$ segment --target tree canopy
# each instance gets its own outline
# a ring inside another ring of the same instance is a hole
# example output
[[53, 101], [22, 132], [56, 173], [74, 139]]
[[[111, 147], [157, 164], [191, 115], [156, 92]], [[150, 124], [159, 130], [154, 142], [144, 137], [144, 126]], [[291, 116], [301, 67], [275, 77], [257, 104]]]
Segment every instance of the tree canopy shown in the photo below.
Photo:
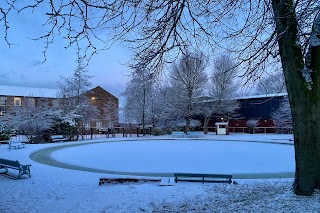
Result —
[[188, 50], [194, 49], [209, 53], [220, 51], [230, 52], [237, 61], [237, 67], [241, 68], [244, 77], [248, 80], [255, 79], [260, 76], [263, 71], [280, 63], [284, 74], [293, 121], [296, 163], [296, 176], [294, 185], [295, 193], [303, 195], [311, 195], [316, 188], [320, 188], [320, 131], [320, 13], [320, 0], [268, 0], [264, 1], [236, 0], [215, 1], [211, 0], [180, 0], [172, 1], [160, 0], [128, 0], [124, 1], [102, 0], [41, 0], [25, 1], [8, 0], [0, 2], [0, 22], [2, 23], [4, 38], [10, 46], [10, 20], [23, 11], [28, 10], [35, 12], [44, 11], [46, 33], [34, 40], [45, 40], [44, 53], [57, 34], [66, 40], [66, 47], [77, 46], [79, 57], [89, 58], [100, 49], [106, 48], [115, 41], [123, 42], [134, 50], [131, 66], [136, 68], [143, 67], [156, 74], [160, 73], [165, 62], [174, 62], [181, 54], [185, 55]]

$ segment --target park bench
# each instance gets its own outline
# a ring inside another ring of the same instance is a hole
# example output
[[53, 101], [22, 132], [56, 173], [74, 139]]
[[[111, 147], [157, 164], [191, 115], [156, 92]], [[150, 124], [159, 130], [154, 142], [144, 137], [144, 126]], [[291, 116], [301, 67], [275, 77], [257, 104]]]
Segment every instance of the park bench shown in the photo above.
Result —
[[17, 161], [9, 160], [0, 158], [0, 169], [4, 169], [6, 170], [5, 174], [6, 173], [8, 172], [8, 168], [17, 170], [19, 171], [18, 178], [25, 174], [25, 175], [29, 175], [29, 177], [31, 177], [30, 168], [31, 165], [30, 164], [26, 165], [22, 165]]
[[172, 132], [171, 135], [173, 138], [184, 138], [185, 134], [184, 132]]
[[206, 182], [223, 183], [227, 183], [231, 184], [232, 182], [232, 175], [220, 174], [204, 174], [186, 173], [174, 173], [175, 181], [177, 184], [177, 181], [181, 181], [198, 182], [202, 182], [202, 183]]
[[187, 132], [187, 137], [190, 138], [199, 138], [200, 136], [199, 132]]
[[20, 142], [14, 141], [10, 141], [8, 142], [9, 146], [9, 150], [12, 148], [16, 149], [19, 148], [24, 148], [25, 146], [25, 144]]
[[62, 135], [54, 135], [50, 136], [51, 138], [51, 142], [56, 142], [61, 141], [62, 142], [67, 140], [67, 138], [66, 138]]

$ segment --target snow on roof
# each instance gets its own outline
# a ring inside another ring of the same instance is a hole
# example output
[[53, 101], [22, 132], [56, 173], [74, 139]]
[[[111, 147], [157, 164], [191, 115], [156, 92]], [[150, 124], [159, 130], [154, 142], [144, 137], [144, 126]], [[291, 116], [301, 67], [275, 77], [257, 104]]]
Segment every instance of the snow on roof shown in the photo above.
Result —
[[245, 96], [236, 98], [234, 98], [238, 100], [241, 99], [248, 99], [263, 98], [273, 98], [278, 97], [287, 96], [287, 93], [279, 93], [275, 94], [271, 94], [255, 95]]
[[16, 96], [35, 97], [39, 97], [56, 98], [58, 90], [56, 89], [41, 88], [25, 87], [14, 86], [0, 85], [0, 95], [7, 96]]
[[[283, 97], [289, 95], [286, 93], [279, 93], [275, 94], [270, 94], [256, 95], [244, 96], [240, 97], [236, 97], [229, 99], [226, 100], [239, 100], [252, 99], [265, 98], [269, 98], [271, 99], [277, 97]], [[202, 98], [204, 99], [202, 100], [197, 101], [201, 103], [211, 102], [212, 100], [211, 98], [207, 97], [206, 98]]]

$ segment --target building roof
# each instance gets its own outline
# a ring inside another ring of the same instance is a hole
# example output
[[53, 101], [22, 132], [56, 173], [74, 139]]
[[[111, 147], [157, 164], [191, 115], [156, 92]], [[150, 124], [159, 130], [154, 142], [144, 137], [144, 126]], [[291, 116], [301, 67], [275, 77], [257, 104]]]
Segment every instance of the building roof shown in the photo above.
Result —
[[10, 86], [4, 85], [0, 85], [0, 96], [15, 96], [34, 97], [42, 97], [53, 98], [57, 98], [58, 89], [37, 88], [30, 87]]
[[[241, 100], [258, 99], [266, 99], [266, 98], [270, 99], [280, 97], [285, 97], [289, 95], [286, 93], [278, 93], [276, 94], [268, 94], [256, 95], [244, 96], [238, 97], [234, 97], [227, 100]], [[211, 102], [213, 101], [211, 97], [205, 96], [204, 97], [200, 97], [197, 102], [201, 102], [205, 103], [207, 102]]]
[[255, 95], [245, 96], [236, 98], [234, 98], [238, 100], [243, 99], [255, 99], [266, 98], [270, 98], [281, 97], [289, 95], [286, 93], [278, 93], [276, 94], [269, 94]]
[[109, 96], [113, 97], [115, 99], [119, 99], [113, 95], [103, 88], [99, 86], [97, 86], [93, 88], [83, 93], [83, 94], [87, 95], [85, 94], [89, 94], [90, 95], [91, 93], [102, 92], [108, 95]]

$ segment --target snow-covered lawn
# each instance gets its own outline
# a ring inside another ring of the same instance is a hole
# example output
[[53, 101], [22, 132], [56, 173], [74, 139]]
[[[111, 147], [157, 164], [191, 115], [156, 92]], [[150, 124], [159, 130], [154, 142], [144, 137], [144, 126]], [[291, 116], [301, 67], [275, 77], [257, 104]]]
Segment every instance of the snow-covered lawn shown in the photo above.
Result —
[[[32, 152], [44, 148], [64, 145], [69, 143], [28, 145], [23, 149], [9, 151], [7, 145], [0, 145], [0, 158], [18, 160], [23, 164], [32, 164], [31, 171], [32, 177], [19, 180], [13, 180], [0, 175], [0, 212], [10, 213], [39, 212], [155, 212], [288, 212], [320, 212], [320, 194], [316, 193], [310, 198], [295, 196], [291, 190], [292, 179], [274, 179], [236, 180], [237, 184], [229, 184], [191, 183], [179, 182], [174, 186], [160, 187], [157, 182], [141, 183], [109, 184], [98, 186], [99, 177], [126, 177], [122, 175], [104, 174], [58, 168], [34, 162], [28, 157]], [[248, 143], [247, 148], [242, 148], [246, 143], [233, 141], [227, 142], [215, 142], [215, 140], [235, 140], [251, 141], [258, 140], [262, 141], [292, 143], [288, 140], [293, 138], [289, 135], [255, 135], [238, 134], [223, 137], [213, 135], [203, 136], [204, 139], [213, 139], [209, 141], [199, 141], [165, 140], [156, 142], [150, 141], [151, 137], [147, 138], [149, 141], [136, 142], [138, 141], [127, 142], [101, 143], [70, 148], [53, 153], [53, 157], [76, 165], [96, 165], [101, 166], [100, 161], [118, 160], [122, 162], [129, 161], [127, 166], [114, 162], [118, 167], [114, 167], [110, 162], [105, 162], [106, 169], [122, 170], [126, 169], [132, 171], [136, 168], [140, 170], [160, 171], [168, 167], [169, 163], [176, 159], [166, 159], [162, 161], [166, 166], [154, 159], [170, 158], [174, 155], [173, 150], [180, 151], [185, 154], [176, 154], [188, 163], [192, 162], [188, 158], [209, 160], [210, 151], [201, 149], [201, 144], [208, 149], [226, 148], [222, 154], [217, 150], [213, 153], [224, 155], [230, 155], [234, 161], [248, 157], [239, 154], [252, 152], [253, 157], [266, 156], [270, 153], [285, 152], [283, 156], [276, 154], [280, 159], [270, 161], [281, 162], [292, 162], [292, 147], [287, 145], [277, 145]], [[104, 149], [108, 158], [98, 155], [89, 160], [88, 153]], [[177, 164], [170, 169], [180, 168], [192, 171], [198, 167], [190, 165], [189, 169], [186, 164]], [[238, 169], [236, 162], [224, 164], [227, 167]], [[151, 154], [143, 161], [141, 156], [149, 150]], [[196, 171], [212, 171], [209, 167], [204, 168]], [[270, 166], [277, 172], [278, 164]], [[128, 150], [124, 156], [120, 149]], [[121, 139], [108, 139], [105, 141], [115, 141]], [[291, 171], [291, 165], [284, 171]], [[264, 149], [258, 155], [258, 149]], [[76, 143], [92, 143], [86, 141]], [[287, 166], [282, 165], [281, 171]], [[18, 171], [10, 170], [12, 174]], [[203, 151], [207, 156], [202, 156]], [[260, 171], [255, 167], [254, 171]], [[241, 165], [242, 169], [247, 169]], [[160, 154], [167, 151], [168, 153]]]

